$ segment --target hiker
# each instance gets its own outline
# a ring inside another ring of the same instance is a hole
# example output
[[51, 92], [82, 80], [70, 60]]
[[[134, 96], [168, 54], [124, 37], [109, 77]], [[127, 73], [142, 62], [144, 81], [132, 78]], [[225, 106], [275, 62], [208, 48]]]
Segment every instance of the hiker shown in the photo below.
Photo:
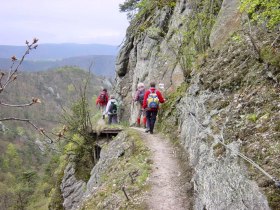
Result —
[[146, 128], [145, 132], [150, 132], [150, 134], [153, 134], [154, 127], [159, 107], [159, 103], [164, 103], [165, 101], [160, 91], [155, 88], [155, 82], [151, 82], [150, 85], [150, 89], [145, 92], [143, 103], [143, 107], [146, 111], [147, 125], [147, 130]]
[[99, 105], [99, 108], [101, 109], [101, 113], [104, 120], [105, 118], [105, 116], [106, 106], [108, 102], [109, 96], [106, 88], [103, 88], [103, 89], [100, 93], [96, 101], [96, 105]]
[[111, 95], [106, 107], [106, 114], [108, 114], [108, 124], [111, 125], [109, 124], [114, 124], [118, 123], [118, 118], [117, 113], [118, 109], [118, 105], [117, 101], [113, 95]]
[[143, 116], [143, 120], [142, 118], [144, 128], [146, 128], [146, 116], [145, 109], [143, 107], [143, 103], [145, 92], [145, 87], [143, 83], [138, 83], [137, 88], [137, 90], [134, 97], [134, 102], [138, 102], [137, 105], [138, 114], [137, 117], [137, 123], [136, 121], [137, 127], [140, 127], [141, 123], [141, 116]]

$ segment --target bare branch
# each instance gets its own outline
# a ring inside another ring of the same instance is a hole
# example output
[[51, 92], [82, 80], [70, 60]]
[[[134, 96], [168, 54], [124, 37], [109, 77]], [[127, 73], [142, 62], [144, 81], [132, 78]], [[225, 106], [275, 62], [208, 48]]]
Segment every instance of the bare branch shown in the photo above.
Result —
[[122, 186], [121, 190], [122, 190], [125, 196], [128, 201], [130, 200], [126, 192], [125, 187], [126, 186]]
[[11, 107], [25, 107], [30, 106], [37, 103], [41, 103], [41, 100], [37, 98], [32, 98], [32, 102], [31, 102], [27, 104], [18, 104], [20, 105], [7, 104], [0, 101], [0, 105]]
[[0, 119], [0, 121], [19, 121], [28, 123], [36, 129], [41, 134], [48, 138], [50, 141], [50, 143], [53, 143], [53, 140], [48, 136], [43, 128], [40, 128], [36, 126], [33, 122], [28, 119], [24, 119], [20, 118], [8, 117], [10, 118], [4, 118]]
[[[12, 66], [11, 64], [9, 75], [3, 85], [1, 79], [0, 81], [0, 88], [1, 86], [0, 93], [7, 87], [8, 83], [9, 84], [16, 79], [16, 73], [18, 72], [19, 68], [27, 55], [28, 55], [30, 51], [37, 48], [39, 46], [35, 43], [39, 42], [37, 38], [34, 38], [32, 43], [30, 45], [28, 41], [26, 41], [27, 48], [25, 52], [21, 58], [18, 64], [14, 68], [15, 63], [17, 60], [18, 59], [14, 56], [11, 57], [12, 61]], [[2, 80], [2, 77], [1, 78]]]

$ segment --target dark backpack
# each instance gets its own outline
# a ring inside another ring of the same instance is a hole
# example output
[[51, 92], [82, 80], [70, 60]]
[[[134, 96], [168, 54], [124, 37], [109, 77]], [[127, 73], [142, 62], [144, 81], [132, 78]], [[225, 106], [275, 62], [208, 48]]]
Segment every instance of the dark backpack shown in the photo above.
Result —
[[159, 99], [156, 93], [156, 90], [155, 92], [151, 92], [150, 90], [150, 92], [147, 99], [147, 107], [151, 109], [157, 109], [159, 106]]
[[111, 102], [110, 107], [109, 105], [109, 110], [108, 111], [112, 114], [117, 114], [117, 104], [116, 106], [115, 102]]
[[102, 91], [99, 96], [99, 102], [103, 103], [107, 103], [106, 92], [104, 91]]
[[143, 102], [145, 93], [145, 90], [141, 90], [139, 93], [138, 100], [142, 106]]

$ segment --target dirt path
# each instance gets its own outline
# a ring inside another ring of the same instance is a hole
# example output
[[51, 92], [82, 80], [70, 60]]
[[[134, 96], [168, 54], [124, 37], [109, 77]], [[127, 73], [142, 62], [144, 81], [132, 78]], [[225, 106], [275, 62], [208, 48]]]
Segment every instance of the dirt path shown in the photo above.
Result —
[[149, 181], [152, 187], [151, 191], [148, 196], [146, 202], [148, 206], [149, 210], [182, 210], [191, 209], [191, 199], [188, 199], [187, 193], [189, 195], [192, 188], [189, 182], [188, 178], [185, 177], [189, 169], [187, 169], [183, 166], [182, 161], [178, 156], [178, 152], [170, 142], [169, 140], [162, 136], [158, 134], [148, 134], [144, 132], [144, 129], [138, 128], [134, 128], [140, 132], [146, 144], [152, 152], [152, 158], [153, 164], [152, 173]]

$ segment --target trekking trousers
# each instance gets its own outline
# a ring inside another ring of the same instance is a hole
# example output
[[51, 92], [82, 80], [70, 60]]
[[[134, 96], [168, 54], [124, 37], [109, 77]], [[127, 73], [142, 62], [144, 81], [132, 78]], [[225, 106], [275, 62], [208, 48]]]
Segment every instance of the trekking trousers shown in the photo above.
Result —
[[147, 122], [147, 126], [151, 132], [153, 132], [155, 123], [156, 121], [156, 119], [158, 111], [156, 110], [157, 111], [152, 110], [154, 111], [147, 110], [146, 113]]
[[117, 114], [109, 114], [108, 117], [108, 122], [109, 126], [111, 124], [117, 124], [118, 122]]

